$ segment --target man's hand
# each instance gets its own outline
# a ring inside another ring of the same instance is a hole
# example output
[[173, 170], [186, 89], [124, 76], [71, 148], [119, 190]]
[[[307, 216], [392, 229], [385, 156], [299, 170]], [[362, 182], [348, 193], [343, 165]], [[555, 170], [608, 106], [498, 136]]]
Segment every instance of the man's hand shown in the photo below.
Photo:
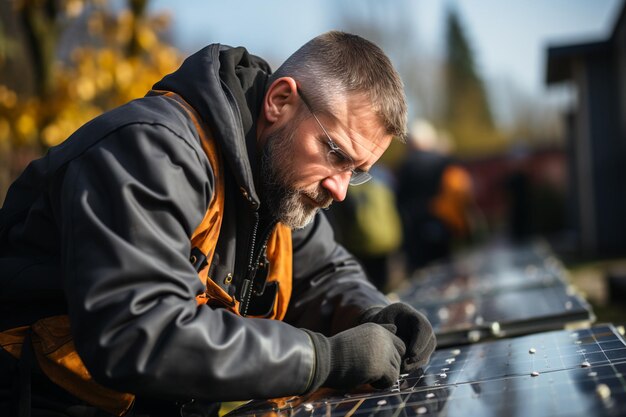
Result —
[[436, 339], [431, 324], [425, 316], [407, 304], [403, 303], [395, 303], [380, 309], [367, 310], [361, 320], [364, 323], [376, 323], [382, 325], [393, 325], [396, 329], [395, 333], [404, 343], [406, 347], [406, 352], [402, 357], [402, 363], [401, 372], [408, 373], [423, 366], [429, 361], [430, 357], [436, 346]]
[[405, 346], [401, 339], [395, 336], [396, 328], [392, 325], [380, 325], [372, 323], [365, 323], [327, 338], [320, 334], [309, 332], [313, 339], [317, 354], [317, 362], [315, 380], [309, 390], [313, 390], [320, 386], [341, 390], [349, 390], [365, 384], [369, 384], [376, 388], [384, 388], [392, 386], [399, 379], [402, 358], [405, 354]]

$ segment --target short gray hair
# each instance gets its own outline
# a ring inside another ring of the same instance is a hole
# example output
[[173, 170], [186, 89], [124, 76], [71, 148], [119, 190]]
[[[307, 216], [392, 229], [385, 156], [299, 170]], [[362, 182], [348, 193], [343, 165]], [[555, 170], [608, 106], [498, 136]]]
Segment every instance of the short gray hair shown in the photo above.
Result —
[[333, 101], [354, 93], [364, 93], [370, 100], [374, 110], [384, 124], [386, 132], [404, 141], [407, 133], [407, 107], [403, 84], [399, 75], [386, 55], [378, 46], [360, 36], [337, 31], [330, 31], [314, 38], [302, 46], [285, 61], [270, 78], [269, 85], [280, 77], [292, 77], [298, 82], [308, 100], [315, 110], [328, 113], [333, 106]]

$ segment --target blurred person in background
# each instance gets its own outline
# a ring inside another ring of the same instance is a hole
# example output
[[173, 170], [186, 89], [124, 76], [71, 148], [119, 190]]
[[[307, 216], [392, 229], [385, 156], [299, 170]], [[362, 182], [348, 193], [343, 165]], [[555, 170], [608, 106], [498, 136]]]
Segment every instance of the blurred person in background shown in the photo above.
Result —
[[217, 415], [219, 402], [307, 394], [323, 386], [346, 391], [366, 383], [379, 388], [391, 386], [402, 372], [411, 372], [426, 364], [437, 343], [428, 320], [409, 305], [390, 302], [368, 282], [356, 259], [334, 240], [331, 227], [320, 209], [344, 200], [349, 185], [357, 186], [371, 178], [369, 171], [394, 138], [406, 133], [406, 105], [401, 80], [382, 50], [363, 38], [340, 32], [328, 32], [303, 45], [273, 74], [266, 62], [242, 49], [213, 44], [190, 56], [178, 70], [159, 81], [147, 95], [93, 119], [42, 158], [31, 163], [10, 188], [0, 214], [0, 415], [106, 416], [127, 414], [136, 416]]
[[424, 120], [418, 120], [413, 125], [409, 137], [410, 150], [397, 171], [396, 199], [402, 223], [403, 237], [402, 249], [405, 260], [405, 273], [408, 278], [415, 270], [423, 267], [434, 261], [443, 260], [449, 257], [457, 243], [465, 241], [471, 237], [475, 210], [471, 178], [468, 172], [449, 155], [449, 145], [430, 123]]

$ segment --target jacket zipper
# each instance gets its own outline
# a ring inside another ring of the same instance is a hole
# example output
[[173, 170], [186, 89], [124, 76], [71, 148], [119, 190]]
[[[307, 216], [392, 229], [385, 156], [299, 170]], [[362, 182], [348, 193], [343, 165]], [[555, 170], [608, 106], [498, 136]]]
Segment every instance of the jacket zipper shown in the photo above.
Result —
[[241, 299], [240, 312], [241, 316], [246, 316], [248, 311], [249, 306], [254, 290], [254, 280], [257, 273], [258, 265], [264, 252], [272, 230], [275, 226], [276, 222], [271, 222], [261, 235], [263, 236], [262, 243], [259, 247], [258, 253], [255, 255], [259, 222], [260, 222], [258, 212], [255, 212], [255, 222], [253, 228], [251, 240], [251, 248], [247, 275], [243, 282], [242, 295]]

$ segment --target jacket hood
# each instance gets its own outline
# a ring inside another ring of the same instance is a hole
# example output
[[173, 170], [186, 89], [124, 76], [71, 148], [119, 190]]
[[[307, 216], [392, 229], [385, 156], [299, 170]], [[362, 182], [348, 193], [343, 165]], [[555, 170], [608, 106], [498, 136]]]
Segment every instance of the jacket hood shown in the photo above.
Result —
[[221, 147], [224, 157], [240, 187], [244, 187], [248, 193], [250, 201], [259, 206], [259, 199], [254, 187], [253, 170], [249, 161], [255, 161], [256, 133], [256, 124], [271, 69], [263, 59], [250, 54], [242, 47], [234, 48], [218, 44], [211, 44], [187, 58], [178, 70], [166, 76], [152, 87], [156, 90], [172, 91], [184, 98], [200, 115]]

